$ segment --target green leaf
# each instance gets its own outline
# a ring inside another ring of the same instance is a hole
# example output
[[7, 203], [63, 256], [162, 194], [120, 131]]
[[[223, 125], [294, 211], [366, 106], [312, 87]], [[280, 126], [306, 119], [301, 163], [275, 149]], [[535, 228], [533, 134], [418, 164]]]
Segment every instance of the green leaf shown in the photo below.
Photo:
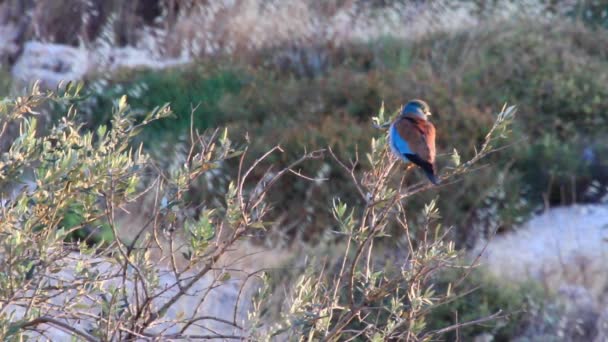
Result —
[[98, 137], [101, 139], [104, 137], [107, 131], [107, 127], [106, 125], [102, 125], [98, 127], [97, 132]]
[[227, 142], [228, 134], [228, 129], [226, 128], [224, 128], [224, 131], [221, 138], [220, 139], [220, 143], [223, 145], [225, 145], [226, 140]]
[[250, 225], [251, 228], [262, 229], [266, 229], [266, 228], [263, 223], [264, 222], [256, 222]]
[[224, 272], [219, 279], [219, 281], [224, 282], [225, 282], [231, 279], [231, 277], [230, 273], [226, 272]]
[[118, 108], [119, 112], [123, 112], [126, 108], [127, 104], [127, 97], [128, 96], [124, 95], [120, 98], [118, 105]]
[[460, 165], [461, 161], [461, 160], [460, 156], [458, 152], [454, 147], [453, 152], [451, 158], [451, 159], [453, 163], [456, 167]]
[[16, 334], [21, 330], [22, 326], [27, 322], [23, 321], [18, 321], [20, 322], [10, 323], [6, 333], [7, 338], [9, 336], [11, 336]]
[[371, 342], [380, 342], [384, 341], [384, 336], [379, 332], [372, 337]]

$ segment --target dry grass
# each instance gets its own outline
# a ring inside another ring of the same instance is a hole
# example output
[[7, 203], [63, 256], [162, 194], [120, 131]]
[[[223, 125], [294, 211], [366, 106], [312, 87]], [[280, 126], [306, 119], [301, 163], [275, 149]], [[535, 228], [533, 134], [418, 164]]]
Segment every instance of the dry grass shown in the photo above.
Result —
[[[352, 0], [321, 2], [316, 1], [278, 0], [266, 1], [258, 0], [216, 1], [194, 0], [179, 2], [169, 0], [121, 2], [92, 0], [84, 1], [71, 0], [66, 3], [57, 1], [31, 2], [6, 2], [0, 6], [0, 14], [6, 22], [16, 22], [25, 34], [20, 39], [21, 44], [29, 39], [72, 45], [85, 45], [93, 47], [105, 44], [116, 46], [129, 45], [168, 57], [197, 57], [229, 53], [243, 54], [252, 51], [280, 46], [320, 46], [336, 47], [346, 43], [368, 41], [388, 35], [409, 39], [414, 39], [432, 32], [462, 30], [473, 27], [480, 23], [479, 5], [472, 3], [458, 3], [448, 0], [425, 2], [389, 1], [379, 5], [372, 2]], [[496, 6], [492, 10], [491, 20], [496, 21], [516, 15], [551, 17], [539, 1], [523, 1], [515, 4]]]

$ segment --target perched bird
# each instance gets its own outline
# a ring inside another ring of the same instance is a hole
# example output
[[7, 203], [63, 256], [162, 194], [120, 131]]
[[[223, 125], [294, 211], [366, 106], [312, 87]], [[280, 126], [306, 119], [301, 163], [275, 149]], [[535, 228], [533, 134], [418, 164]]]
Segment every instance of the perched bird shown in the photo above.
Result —
[[436, 151], [435, 148], [435, 128], [431, 122], [427, 120], [427, 116], [431, 114], [427, 103], [421, 100], [415, 99], [407, 103], [404, 107], [399, 117], [390, 125], [389, 134], [389, 142], [392, 152], [400, 159], [407, 163], [411, 162], [421, 168], [432, 183], [438, 185], [434, 163]]

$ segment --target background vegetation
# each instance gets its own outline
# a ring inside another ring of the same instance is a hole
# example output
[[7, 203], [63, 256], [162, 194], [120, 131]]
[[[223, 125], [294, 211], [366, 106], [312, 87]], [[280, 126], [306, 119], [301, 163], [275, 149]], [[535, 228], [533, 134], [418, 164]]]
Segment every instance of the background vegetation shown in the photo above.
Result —
[[[605, 82], [608, 78], [608, 45], [597, 41], [607, 38], [595, 30], [571, 21], [540, 23], [525, 19], [515, 19], [453, 34], [437, 33], [416, 41], [404, 41], [388, 37], [376, 42], [353, 44], [322, 52], [331, 63], [311, 77], [298, 75], [297, 71], [276, 66], [261, 53], [256, 59], [262, 66], [252, 67], [244, 61], [202, 61], [179, 71], [147, 72], [118, 76], [102, 91], [92, 96], [96, 104], [89, 116], [102, 121], [119, 90], [139, 89], [131, 98], [134, 107], [142, 109], [162, 104], [165, 98], [175, 98], [176, 118], [150, 126], [144, 134], [169, 137], [165, 139], [143, 139], [153, 144], [178, 138], [188, 131], [191, 103], [201, 104], [194, 118], [195, 126], [203, 129], [225, 124], [239, 136], [249, 135], [254, 150], [261, 152], [280, 142], [288, 152], [285, 159], [271, 161], [286, 163], [306, 148], [313, 149], [330, 145], [342, 156], [352, 155], [357, 147], [362, 156], [367, 152], [365, 143], [371, 133], [370, 119], [382, 102], [389, 108], [396, 108], [406, 99], [421, 97], [431, 101], [438, 132], [439, 166], [445, 165], [453, 148], [457, 148], [464, 158], [473, 155], [472, 147], [481, 140], [493, 121], [492, 109], [505, 102], [517, 103], [520, 112], [512, 147], [502, 152], [487, 168], [480, 170], [462, 186], [449, 186], [437, 191], [445, 200], [440, 205], [446, 223], [459, 226], [458, 234], [469, 236], [479, 233], [469, 231], [484, 210], [491, 210], [482, 204], [490, 198], [495, 211], [493, 228], [507, 229], [525, 218], [530, 212], [548, 206], [597, 201], [604, 196], [607, 179], [605, 163], [600, 158], [607, 146], [604, 130], [608, 123]], [[291, 200], [299, 202], [305, 197], [320, 224], [314, 223], [307, 230], [311, 235], [323, 226], [324, 199], [336, 195], [345, 198], [353, 195], [343, 183], [346, 179], [335, 172], [337, 166], [321, 161], [305, 171], [316, 173], [326, 164], [325, 172], [333, 179], [325, 193], [306, 196], [307, 188], [296, 179], [288, 187], [295, 190], [276, 201], [296, 210]], [[415, 212], [435, 193], [409, 205]], [[295, 212], [291, 218], [304, 220]]]

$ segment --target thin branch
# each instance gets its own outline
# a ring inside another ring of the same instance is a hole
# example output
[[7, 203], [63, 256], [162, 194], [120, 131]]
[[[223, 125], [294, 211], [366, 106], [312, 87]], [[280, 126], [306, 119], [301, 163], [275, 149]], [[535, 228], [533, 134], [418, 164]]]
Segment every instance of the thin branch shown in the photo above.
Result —
[[355, 160], [350, 168], [343, 162], [341, 161], [333, 151], [332, 147], [328, 147], [328, 150], [333, 159], [349, 174], [353, 183], [363, 200], [366, 201], [366, 196], [355, 174], [354, 170], [359, 160]]
[[90, 342], [96, 342], [100, 340], [84, 331], [77, 329], [71, 325], [47, 316], [43, 316], [30, 321], [25, 323], [21, 325], [21, 328], [31, 327], [32, 326], [36, 326], [40, 324], [45, 324], [52, 325], [66, 332], [80, 337]]
[[440, 335], [458, 329], [469, 326], [481, 324], [490, 321], [498, 319], [507, 317], [507, 315], [502, 315], [502, 310], [500, 310], [495, 313], [489, 316], [475, 320], [470, 321], [462, 323], [455, 324], [444, 328], [429, 332], [425, 334], [421, 337], [421, 341], [425, 338], [430, 335]]

